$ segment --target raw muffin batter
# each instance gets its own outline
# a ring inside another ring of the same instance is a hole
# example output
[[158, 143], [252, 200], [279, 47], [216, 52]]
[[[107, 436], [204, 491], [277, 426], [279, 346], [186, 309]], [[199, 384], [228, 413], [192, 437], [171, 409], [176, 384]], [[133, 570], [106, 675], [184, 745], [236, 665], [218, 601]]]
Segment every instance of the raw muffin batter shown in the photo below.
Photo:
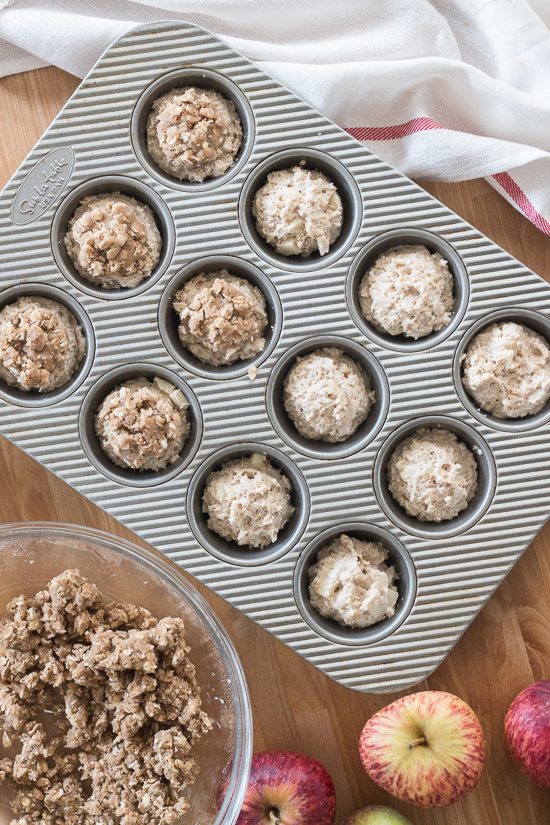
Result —
[[187, 409], [189, 404], [182, 392], [165, 380], [155, 377], [153, 381], [143, 378], [129, 380], [109, 393], [100, 406], [96, 414], [95, 427], [101, 446], [112, 461], [119, 466], [135, 470], [160, 470], [172, 463], [178, 458], [190, 431]]
[[178, 333], [182, 342], [199, 360], [215, 366], [231, 364], [236, 361], [253, 358], [264, 349], [266, 343], [263, 334], [268, 322], [265, 300], [262, 291], [243, 278], [232, 275], [226, 270], [198, 274], [187, 281], [176, 294], [173, 305], [180, 318]]
[[421, 428], [398, 445], [390, 458], [388, 466], [388, 483], [391, 494], [408, 514], [422, 521], [439, 522], [455, 518], [460, 512], [466, 508], [476, 492], [478, 475], [476, 459], [470, 450], [453, 432], [438, 428]]
[[159, 167], [175, 178], [195, 182], [201, 182], [208, 178], [215, 178], [224, 174], [233, 164], [242, 143], [242, 125], [234, 103], [215, 90], [192, 87], [172, 89], [160, 97], [153, 103], [147, 124], [147, 148], [152, 158]]
[[62, 303], [40, 296], [22, 296], [13, 303], [5, 306], [0, 310], [0, 378], [9, 385], [27, 391], [49, 392], [66, 384], [76, 371], [85, 355], [86, 342], [81, 328], [73, 314]]
[[317, 560], [309, 569], [310, 586], [309, 590], [311, 603], [321, 616], [335, 621], [342, 625], [354, 628], [366, 628], [394, 615], [399, 593], [395, 585], [396, 573], [395, 568], [387, 563], [388, 553], [381, 543], [363, 541], [343, 534], [333, 540], [318, 553]]
[[463, 382], [466, 389], [482, 409], [498, 418], [519, 418], [537, 413], [544, 407], [550, 396], [550, 347], [543, 337], [526, 326], [512, 322], [494, 323], [474, 337], [463, 358]]
[[201, 693], [186, 642], [184, 621], [180, 618], [154, 618], [145, 608], [104, 600], [95, 584], [83, 578], [77, 570], [65, 570], [32, 598], [20, 595], [8, 604], [7, 617], [0, 622], [0, 714], [4, 748], [14, 747], [14, 754], [0, 760], [0, 780], [14, 789], [11, 825], [96, 825], [101, 822], [113, 825], [166, 825], [179, 822], [189, 807], [190, 787], [200, 770], [193, 752], [196, 742], [212, 728], [212, 722], [201, 708]]
[[70, 221], [65, 243], [68, 254], [79, 274], [94, 285], [106, 289], [131, 288], [137, 286], [152, 273], [159, 261], [162, 242], [151, 207], [117, 191], [84, 198]]
[[306, 438], [333, 443], [346, 441], [365, 420], [375, 400], [375, 394], [370, 388], [369, 378], [360, 365], [338, 348], [328, 347], [313, 352], [297, 360], [287, 375], [284, 385], [284, 404], [288, 415], [298, 431]]
[[442, 329], [450, 322], [453, 304], [453, 278], [446, 262], [439, 253], [431, 253], [424, 245], [408, 245], [394, 248], [380, 255], [362, 278], [359, 289], [360, 307], [367, 321], [376, 328], [393, 336], [402, 335], [416, 339], [424, 337]]
[[269, 173], [267, 181], [255, 194], [252, 210], [258, 232], [279, 254], [287, 256], [298, 255], [306, 257], [317, 251], [324, 256], [340, 234], [343, 220], [343, 210], [341, 198], [335, 186], [323, 173], [298, 165], [291, 168]]
[[203, 496], [203, 512], [208, 515], [207, 526], [223, 538], [254, 549], [261, 549], [276, 541], [278, 534], [289, 520], [294, 510], [290, 500], [291, 486], [289, 479], [279, 470], [273, 466], [267, 457], [261, 454], [253, 454], [249, 456], [228, 461], [217, 471], [211, 473], [207, 479]]

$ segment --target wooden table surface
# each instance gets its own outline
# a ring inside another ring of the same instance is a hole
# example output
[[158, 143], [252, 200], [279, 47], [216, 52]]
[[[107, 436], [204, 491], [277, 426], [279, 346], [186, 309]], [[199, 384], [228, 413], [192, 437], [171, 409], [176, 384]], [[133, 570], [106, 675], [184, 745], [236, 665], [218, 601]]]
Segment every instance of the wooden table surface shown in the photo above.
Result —
[[[335, 684], [275, 639], [200, 585], [234, 641], [248, 677], [254, 712], [256, 749], [277, 748], [302, 751], [322, 760], [334, 777], [338, 796], [337, 824], [356, 808], [369, 803], [394, 804], [417, 825], [548, 825], [550, 821], [550, 793], [534, 788], [512, 765], [506, 753], [502, 730], [505, 711], [514, 694], [535, 679], [550, 678], [550, 525], [547, 525], [444, 663], [419, 689], [436, 689], [454, 692], [472, 705], [482, 721], [488, 744], [488, 765], [478, 788], [462, 802], [441, 810], [419, 810], [395, 803], [372, 783], [361, 769], [355, 742], [367, 717], [396, 697], [385, 695], [362, 695]], [[127, 538], [136, 537], [5, 440], [0, 441], [0, 518], [3, 522], [35, 520], [63, 521], [96, 527]], [[78, 84], [74, 77], [52, 68], [0, 80], [0, 186], [13, 173]], [[459, 185], [428, 184], [427, 189], [539, 274], [550, 273], [550, 239], [540, 234], [482, 180]]]

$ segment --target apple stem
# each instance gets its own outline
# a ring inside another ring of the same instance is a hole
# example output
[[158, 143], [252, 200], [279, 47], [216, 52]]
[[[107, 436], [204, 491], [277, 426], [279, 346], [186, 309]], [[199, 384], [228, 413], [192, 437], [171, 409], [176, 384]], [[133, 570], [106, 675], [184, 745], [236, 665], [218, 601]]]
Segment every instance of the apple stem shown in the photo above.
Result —
[[413, 750], [415, 747], [428, 744], [425, 736], [422, 736], [408, 743], [408, 750]]
[[272, 824], [273, 825], [283, 825], [277, 814], [273, 808], [269, 812], [269, 817]]

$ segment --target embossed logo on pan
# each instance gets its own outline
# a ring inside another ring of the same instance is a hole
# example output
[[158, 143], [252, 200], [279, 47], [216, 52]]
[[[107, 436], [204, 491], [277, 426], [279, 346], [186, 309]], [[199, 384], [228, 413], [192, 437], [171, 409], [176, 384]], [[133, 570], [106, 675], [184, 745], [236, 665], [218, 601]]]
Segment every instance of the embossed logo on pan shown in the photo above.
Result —
[[27, 225], [42, 217], [49, 207], [55, 202], [66, 186], [71, 176], [75, 161], [75, 154], [71, 147], [62, 147], [52, 151], [38, 161], [29, 172], [21, 184], [15, 196], [11, 210], [11, 221], [18, 225]]

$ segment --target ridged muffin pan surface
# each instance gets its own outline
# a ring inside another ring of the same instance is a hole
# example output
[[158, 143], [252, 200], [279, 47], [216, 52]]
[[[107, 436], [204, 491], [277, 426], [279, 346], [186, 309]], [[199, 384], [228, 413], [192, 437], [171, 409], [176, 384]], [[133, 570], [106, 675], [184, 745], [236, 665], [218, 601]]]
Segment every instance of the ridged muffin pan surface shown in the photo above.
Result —
[[[138, 27], [108, 49], [0, 195], [0, 307], [25, 294], [57, 298], [77, 315], [87, 340], [87, 354], [71, 383], [48, 396], [26, 394], [0, 384], [0, 432], [334, 679], [356, 690], [382, 692], [408, 688], [429, 675], [442, 661], [547, 519], [550, 506], [550, 409], [515, 424], [494, 419], [477, 409], [460, 384], [460, 358], [473, 335], [494, 319], [516, 319], [549, 338], [550, 286], [447, 208], [211, 34], [191, 25], [169, 22]], [[233, 167], [221, 177], [201, 184], [181, 183], [155, 167], [147, 153], [143, 129], [152, 100], [174, 87], [191, 84], [215, 89], [233, 101], [243, 124], [243, 144]], [[119, 190], [150, 205], [164, 242], [161, 257], [150, 277], [135, 289], [104, 291], [81, 279], [62, 246], [65, 228], [82, 196]], [[370, 328], [360, 312], [357, 292], [362, 275], [375, 254], [404, 243], [420, 243], [446, 257], [453, 277], [455, 301], [449, 326], [441, 332], [415, 342], [388, 337]], [[265, 351], [247, 363], [210, 369], [180, 347], [171, 297], [192, 274], [224, 268], [249, 280], [264, 293], [269, 321]], [[126, 471], [109, 463], [96, 442], [92, 417], [103, 395], [119, 383], [138, 376], [170, 379], [188, 399], [191, 432], [179, 460], [159, 474]], [[464, 514], [435, 528], [410, 519], [389, 496], [385, 469], [392, 446], [421, 425], [448, 427], [473, 449], [478, 464], [479, 490]], [[355, 537], [384, 542], [399, 573], [397, 615], [365, 631], [349, 632], [316, 615], [307, 599], [307, 566], [324, 542], [346, 530]], [[295, 357], [334, 343], [367, 369], [378, 400], [365, 422], [348, 443], [328, 446], [301, 438], [287, 418], [281, 398], [283, 380]], [[256, 552], [225, 541], [208, 531], [200, 501], [207, 475], [227, 460], [262, 451], [291, 480], [294, 515], [272, 546]], [[306, 167], [325, 172], [337, 186], [344, 208], [343, 232], [325, 257], [288, 258], [275, 253], [256, 232], [251, 201], [268, 173], [303, 161]]]

